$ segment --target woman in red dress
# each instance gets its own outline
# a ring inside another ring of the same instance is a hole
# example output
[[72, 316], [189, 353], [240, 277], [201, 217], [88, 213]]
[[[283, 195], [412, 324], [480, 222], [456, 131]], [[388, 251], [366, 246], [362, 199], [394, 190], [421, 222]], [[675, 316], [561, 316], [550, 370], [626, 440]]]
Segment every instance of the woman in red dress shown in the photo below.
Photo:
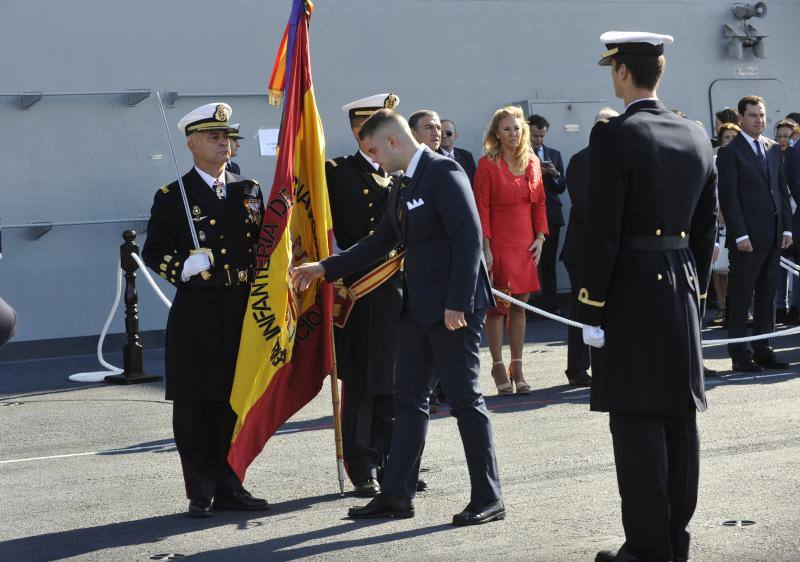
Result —
[[[521, 109], [510, 105], [495, 112], [484, 138], [484, 156], [479, 160], [474, 181], [475, 197], [483, 231], [483, 250], [494, 288], [504, 292], [523, 302], [527, 302], [530, 292], [540, 290], [536, 268], [538, 264], [544, 239], [548, 232], [544, 191], [540, 163], [530, 150], [530, 132]], [[529, 394], [531, 389], [522, 374], [522, 354], [526, 322], [525, 309], [497, 298], [498, 306], [490, 310], [487, 318], [486, 332], [493, 363], [491, 372], [499, 394], [514, 394], [514, 384], [518, 394]], [[507, 371], [502, 358], [504, 325], [510, 342], [511, 357]]]

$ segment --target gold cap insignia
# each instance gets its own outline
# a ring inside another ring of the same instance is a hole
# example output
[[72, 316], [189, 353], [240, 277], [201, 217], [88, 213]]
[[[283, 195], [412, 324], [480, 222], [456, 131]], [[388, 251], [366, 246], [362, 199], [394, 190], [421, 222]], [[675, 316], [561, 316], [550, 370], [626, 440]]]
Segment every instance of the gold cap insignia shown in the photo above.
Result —
[[394, 93], [390, 93], [386, 98], [384, 102], [384, 108], [390, 109], [394, 109], [398, 105], [399, 99]]
[[217, 121], [224, 122], [228, 120], [229, 116], [227, 110], [223, 104], [218, 104], [216, 110], [214, 117]]

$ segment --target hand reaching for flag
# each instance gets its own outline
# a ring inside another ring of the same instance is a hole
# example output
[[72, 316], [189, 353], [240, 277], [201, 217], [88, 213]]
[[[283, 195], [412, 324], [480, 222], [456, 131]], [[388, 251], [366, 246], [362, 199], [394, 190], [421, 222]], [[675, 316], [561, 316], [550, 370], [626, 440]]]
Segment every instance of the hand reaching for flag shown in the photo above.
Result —
[[325, 270], [323, 265], [318, 262], [307, 262], [295, 268], [294, 269], [291, 274], [292, 282], [296, 290], [305, 291], [310, 285], [314, 281], [321, 278], [325, 275]]

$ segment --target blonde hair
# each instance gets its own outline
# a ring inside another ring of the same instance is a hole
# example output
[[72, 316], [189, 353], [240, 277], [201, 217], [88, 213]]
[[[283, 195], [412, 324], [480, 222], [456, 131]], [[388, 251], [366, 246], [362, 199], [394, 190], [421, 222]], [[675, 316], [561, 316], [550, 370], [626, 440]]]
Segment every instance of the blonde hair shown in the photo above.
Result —
[[496, 110], [485, 133], [483, 143], [484, 153], [488, 158], [496, 161], [503, 156], [503, 152], [497, 131], [499, 126], [500, 121], [507, 117], [512, 117], [520, 121], [521, 131], [520, 141], [514, 155], [514, 163], [517, 168], [522, 171], [526, 170], [531, 158], [532, 151], [530, 144], [530, 131], [529, 126], [524, 117], [522, 110], [516, 106], [509, 106]]

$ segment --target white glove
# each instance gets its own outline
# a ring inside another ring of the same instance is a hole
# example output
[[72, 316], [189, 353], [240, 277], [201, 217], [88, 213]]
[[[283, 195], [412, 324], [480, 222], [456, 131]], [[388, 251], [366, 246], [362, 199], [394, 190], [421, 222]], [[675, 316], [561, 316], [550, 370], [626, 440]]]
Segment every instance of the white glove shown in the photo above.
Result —
[[207, 271], [212, 267], [208, 256], [204, 253], [197, 253], [189, 256], [184, 262], [181, 277], [182, 281], [186, 282], [189, 278], [202, 272]]
[[603, 348], [605, 341], [604, 331], [601, 327], [587, 326], [583, 326], [583, 339], [584, 343], [590, 346], [598, 348]]

